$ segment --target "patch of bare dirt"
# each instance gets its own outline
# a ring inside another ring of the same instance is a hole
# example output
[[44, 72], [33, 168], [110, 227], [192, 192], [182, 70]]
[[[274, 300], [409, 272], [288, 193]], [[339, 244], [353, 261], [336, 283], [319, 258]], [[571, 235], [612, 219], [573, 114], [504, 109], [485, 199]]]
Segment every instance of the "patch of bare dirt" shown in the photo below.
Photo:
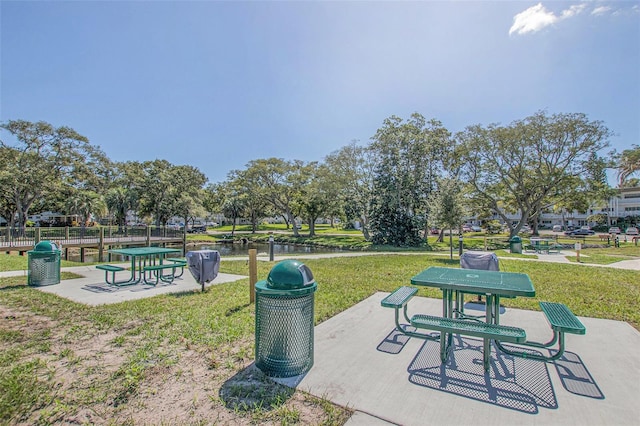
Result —
[[[53, 372], [52, 387], [58, 403], [67, 408], [52, 413], [52, 406], [47, 406], [32, 412], [26, 421], [15, 424], [29, 424], [42, 423], [44, 419], [60, 424], [124, 424], [143, 425], [222, 424], [226, 425], [281, 424], [284, 418], [288, 423], [319, 424], [327, 420], [327, 414], [315, 398], [271, 382], [247, 359], [235, 359], [235, 365], [225, 365], [208, 351], [197, 351], [184, 347], [167, 348], [167, 353], [175, 353], [175, 362], [160, 362], [146, 367], [142, 379], [130, 394], [125, 394], [122, 400], [115, 396], [122, 391], [124, 378], [116, 374], [126, 367], [132, 347], [114, 343], [124, 330], [100, 332], [79, 320], [72, 331], [63, 329], [52, 319], [0, 305], [0, 316], [3, 320], [2, 328], [21, 332], [26, 338], [50, 330], [50, 350], [46, 353], [35, 353], [31, 356], [46, 360], [48, 369]], [[329, 422], [333, 424], [343, 424], [350, 414], [345, 411]], [[78, 333], [83, 326], [88, 328]]]

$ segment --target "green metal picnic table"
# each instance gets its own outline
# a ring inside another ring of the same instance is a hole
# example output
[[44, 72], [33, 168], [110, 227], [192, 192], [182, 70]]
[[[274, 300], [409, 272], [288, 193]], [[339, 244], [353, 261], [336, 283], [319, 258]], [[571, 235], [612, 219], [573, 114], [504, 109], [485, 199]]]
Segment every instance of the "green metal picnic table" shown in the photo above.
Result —
[[[131, 261], [131, 266], [130, 271], [131, 275], [129, 281], [119, 282], [118, 285], [130, 285], [137, 284], [144, 280], [146, 282], [144, 267], [148, 262], [151, 265], [162, 264], [165, 255], [171, 253], [178, 253], [182, 251], [179, 249], [175, 249], [159, 247], [134, 247], [132, 248], [125, 248], [108, 250], [109, 253], [118, 254], [125, 256], [130, 257]], [[162, 273], [158, 271], [157, 273]]]
[[[443, 318], [453, 318], [456, 313], [460, 312], [460, 304], [465, 302], [460, 296], [464, 293], [484, 294], [486, 298], [485, 321], [489, 324], [499, 324], [500, 304], [500, 297], [535, 297], [535, 290], [533, 284], [528, 275], [521, 273], [439, 267], [430, 267], [411, 278], [412, 285], [440, 288], [443, 293]], [[451, 344], [452, 334], [441, 333], [440, 341], [442, 354], [446, 352]], [[484, 338], [485, 369], [488, 368], [490, 349], [490, 339]], [[454, 300], [457, 306], [454, 310]]]
[[554, 240], [552, 239], [540, 238], [531, 238], [530, 240], [531, 246], [536, 253], [540, 253], [544, 252], [549, 253], [551, 246], [554, 242]]

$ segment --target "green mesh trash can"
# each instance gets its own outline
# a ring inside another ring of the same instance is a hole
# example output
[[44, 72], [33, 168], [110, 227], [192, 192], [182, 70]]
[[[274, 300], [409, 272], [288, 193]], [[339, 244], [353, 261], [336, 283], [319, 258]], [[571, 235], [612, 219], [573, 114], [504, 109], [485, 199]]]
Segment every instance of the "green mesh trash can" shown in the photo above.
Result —
[[522, 252], [522, 241], [520, 237], [516, 235], [512, 237], [509, 241], [510, 245], [510, 252], [513, 253], [521, 254]]
[[47, 241], [42, 241], [35, 245], [34, 250], [28, 251], [28, 285], [33, 286], [45, 286], [60, 283], [60, 266], [61, 252], [54, 243]]
[[255, 284], [256, 295], [255, 324], [255, 350], [256, 366], [268, 376], [275, 377], [291, 377], [305, 373], [313, 366], [314, 350], [314, 295], [317, 285], [309, 268], [297, 260], [285, 260], [275, 265], [266, 279]]

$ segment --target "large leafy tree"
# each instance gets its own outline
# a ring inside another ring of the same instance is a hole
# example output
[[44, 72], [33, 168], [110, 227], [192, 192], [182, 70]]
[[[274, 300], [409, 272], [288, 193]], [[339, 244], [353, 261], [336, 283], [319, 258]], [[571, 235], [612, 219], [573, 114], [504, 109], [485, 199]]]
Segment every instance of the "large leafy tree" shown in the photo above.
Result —
[[[618, 169], [618, 178], [620, 187], [631, 186], [629, 177], [636, 173], [640, 172], [640, 145], [634, 145], [633, 148], [629, 149], [623, 151], [619, 158]], [[638, 182], [634, 180], [633, 183]]]
[[428, 202], [432, 219], [435, 224], [442, 229], [440, 236], [441, 241], [444, 229], [449, 229], [450, 249], [450, 257], [453, 258], [453, 244], [452, 239], [453, 229], [459, 229], [466, 213], [465, 205], [465, 201], [462, 189], [463, 187], [462, 183], [454, 179], [444, 178], [438, 181], [438, 189], [430, 194]]
[[259, 222], [263, 217], [267, 215], [268, 208], [268, 204], [258, 182], [255, 182], [251, 179], [247, 170], [233, 170], [228, 175], [228, 189], [227, 193], [235, 198], [234, 204], [242, 206], [242, 210], [238, 214], [243, 214], [251, 220], [252, 228], [253, 233], [257, 232]]
[[470, 184], [471, 196], [476, 204], [501, 216], [504, 222], [508, 222], [506, 215], [508, 211], [521, 213], [520, 223], [511, 231], [513, 235], [544, 209], [549, 209], [556, 204], [565, 203], [577, 194], [595, 194], [600, 198], [601, 184], [595, 184], [602, 176], [599, 170], [607, 165], [600, 153], [609, 146], [608, 139], [612, 133], [599, 121], [591, 121], [582, 113], [548, 115], [543, 111], [521, 120], [515, 121], [508, 126], [492, 125], [485, 127], [479, 125], [471, 126], [457, 135], [457, 154], [461, 171], [461, 178]]
[[173, 214], [183, 217], [185, 225], [190, 221], [193, 223], [196, 217], [205, 214], [205, 210], [203, 206], [204, 197], [202, 192], [207, 180], [206, 176], [197, 168], [189, 165], [179, 165], [170, 167], [171, 183], [171, 187], [170, 192], [175, 203]]
[[97, 171], [104, 171], [108, 160], [99, 148], [89, 144], [89, 139], [67, 126], [57, 127], [43, 121], [35, 122], [20, 120], [11, 120], [0, 125], [0, 127], [11, 135], [11, 141], [1, 140], [0, 145], [0, 178], [3, 188], [3, 199], [10, 199], [9, 206], [15, 211], [7, 218], [12, 222], [15, 214], [19, 226], [24, 226], [29, 210], [35, 201], [54, 193], [63, 192], [70, 187], [83, 187], [98, 190], [104, 186], [105, 180], [98, 177]]
[[313, 162], [306, 165], [303, 169], [303, 175], [307, 184], [303, 186], [298, 202], [309, 225], [309, 237], [315, 236], [315, 222], [320, 218], [324, 216], [330, 215], [337, 210], [337, 200], [339, 196], [339, 190], [336, 185], [335, 176], [326, 165], [321, 165]]
[[292, 161], [276, 158], [254, 160], [247, 165], [245, 177], [256, 185], [256, 192], [260, 194], [265, 203], [271, 207], [275, 213], [282, 215], [285, 219], [287, 225], [292, 224], [293, 228], [294, 236], [299, 237], [298, 228], [295, 223], [295, 217], [294, 212], [296, 208], [296, 202], [302, 192], [302, 188], [304, 185], [303, 162], [298, 160]]
[[368, 242], [371, 238], [370, 231], [370, 202], [373, 192], [375, 162], [373, 152], [369, 147], [359, 146], [355, 140], [352, 143], [332, 153], [325, 158], [324, 164], [331, 175], [336, 194], [334, 201], [342, 209], [347, 220], [360, 222], [363, 235]]
[[157, 160], [151, 161], [146, 161], [141, 163], [142, 175], [138, 183], [139, 193], [141, 194], [140, 203], [140, 214], [144, 216], [148, 215], [154, 218], [156, 226], [164, 225], [173, 214], [175, 209], [172, 188], [172, 176], [170, 172], [172, 165], [166, 160]]
[[207, 180], [205, 176], [197, 168], [187, 165], [175, 166], [165, 160], [144, 161], [141, 165], [142, 174], [136, 177], [136, 184], [140, 199], [140, 214], [153, 216], [157, 226], [165, 225], [172, 216], [180, 216], [184, 218], [186, 224], [194, 211], [204, 212], [202, 205], [203, 197], [202, 190]]
[[373, 237], [372, 241], [377, 244], [388, 244], [398, 246], [408, 245], [413, 246], [421, 244], [426, 237], [420, 237], [420, 231], [425, 231], [427, 226], [428, 206], [427, 200], [442, 167], [442, 161], [448, 157], [445, 153], [447, 148], [450, 134], [438, 120], [427, 121], [419, 114], [415, 113], [406, 122], [395, 116], [388, 118], [372, 139], [371, 147], [376, 157], [375, 177], [372, 197], [371, 226]]

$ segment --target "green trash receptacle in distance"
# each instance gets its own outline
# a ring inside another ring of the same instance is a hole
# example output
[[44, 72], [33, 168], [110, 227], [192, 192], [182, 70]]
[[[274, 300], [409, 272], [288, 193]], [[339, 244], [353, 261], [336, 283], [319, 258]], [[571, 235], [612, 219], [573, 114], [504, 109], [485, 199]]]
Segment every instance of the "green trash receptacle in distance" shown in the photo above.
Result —
[[28, 285], [33, 286], [45, 286], [60, 283], [60, 266], [61, 252], [54, 242], [46, 241], [42, 241], [35, 245], [34, 250], [28, 251]]
[[520, 237], [516, 235], [509, 240], [510, 246], [510, 252], [513, 253], [522, 254], [522, 241]]
[[313, 366], [314, 356], [314, 296], [317, 286], [310, 269], [301, 262], [294, 260], [285, 260], [275, 265], [271, 270], [266, 280], [257, 282], [255, 286], [256, 295], [255, 300], [255, 352], [256, 366], [268, 376], [275, 377], [292, 377], [306, 373]]

